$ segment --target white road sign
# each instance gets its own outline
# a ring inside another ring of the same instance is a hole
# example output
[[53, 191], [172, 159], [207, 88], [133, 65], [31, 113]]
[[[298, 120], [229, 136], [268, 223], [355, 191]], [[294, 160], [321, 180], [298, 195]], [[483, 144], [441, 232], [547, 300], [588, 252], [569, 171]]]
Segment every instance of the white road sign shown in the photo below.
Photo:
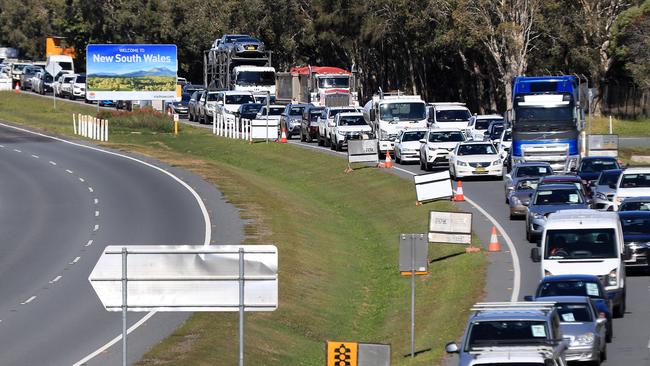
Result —
[[470, 244], [471, 242], [472, 213], [430, 211], [429, 230], [429, 242], [464, 244]]
[[128, 246], [107, 246], [88, 279], [107, 311], [121, 311], [123, 306], [122, 287], [122, 263], [123, 257], [122, 248], [126, 248], [126, 259], [127, 305], [128, 311], [238, 311], [240, 303], [239, 298], [239, 249], [243, 247], [244, 279], [244, 311], [274, 311], [278, 305], [278, 249], [272, 245], [174, 246], [155, 246], [132, 245]]

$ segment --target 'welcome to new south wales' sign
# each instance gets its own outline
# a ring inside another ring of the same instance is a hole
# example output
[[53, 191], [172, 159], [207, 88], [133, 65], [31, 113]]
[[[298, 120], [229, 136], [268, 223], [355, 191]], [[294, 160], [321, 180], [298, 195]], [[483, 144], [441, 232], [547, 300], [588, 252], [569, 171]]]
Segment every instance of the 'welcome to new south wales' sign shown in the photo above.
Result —
[[87, 100], [168, 100], [176, 98], [177, 71], [178, 67], [176, 45], [113, 44], [91, 44], [87, 46], [86, 63], [86, 70], [87, 74], [86, 85]]

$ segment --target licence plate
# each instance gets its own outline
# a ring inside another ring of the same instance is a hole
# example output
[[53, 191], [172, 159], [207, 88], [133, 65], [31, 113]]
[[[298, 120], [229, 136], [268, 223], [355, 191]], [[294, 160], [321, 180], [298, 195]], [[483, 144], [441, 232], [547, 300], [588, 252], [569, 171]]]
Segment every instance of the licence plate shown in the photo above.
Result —
[[249, 50], [254, 50], [257, 48], [254, 46], [247, 46], [246, 49]]
[[486, 171], [485, 167], [484, 167], [481, 166], [477, 167], [475, 171], [477, 172], [475, 173], [485, 173]]

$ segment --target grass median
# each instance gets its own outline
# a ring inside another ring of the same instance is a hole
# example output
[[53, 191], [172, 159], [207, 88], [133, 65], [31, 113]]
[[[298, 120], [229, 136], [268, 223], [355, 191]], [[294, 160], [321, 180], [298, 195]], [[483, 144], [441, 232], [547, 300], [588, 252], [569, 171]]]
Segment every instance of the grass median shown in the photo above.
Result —
[[[650, 119], [644, 119], [628, 120], [612, 118], [612, 132], [622, 137], [646, 137], [650, 136]], [[587, 117], [587, 133], [598, 134], [609, 134], [609, 124], [610, 122], [608, 117]]]
[[[253, 365], [324, 365], [324, 340], [344, 340], [391, 344], [393, 365], [430, 365], [441, 360], [445, 341], [456, 339], [461, 334], [470, 306], [482, 295], [486, 262], [484, 254], [462, 254], [432, 263], [429, 268], [430, 275], [418, 277], [416, 295], [416, 350], [426, 350], [413, 360], [403, 357], [409, 350], [410, 280], [398, 275], [398, 233], [426, 232], [428, 210], [452, 210], [450, 202], [442, 202], [416, 207], [412, 182], [371, 168], [358, 169], [345, 175], [346, 160], [288, 145], [272, 144], [250, 144], [215, 137], [204, 129], [185, 127], [179, 136], [131, 129], [122, 124], [110, 130], [110, 142], [104, 146], [145, 154], [196, 173], [218, 186], [228, 200], [240, 208], [244, 218], [249, 219], [246, 229], [248, 243], [272, 243], [279, 247], [280, 305], [274, 313], [246, 313], [246, 363]], [[237, 358], [237, 315], [225, 313], [197, 313], [192, 316], [166, 340], [152, 348], [138, 364], [146, 365], [234, 365]], [[59, 102], [57, 111], [52, 109], [51, 100], [33, 96], [4, 93], [0, 95], [0, 119], [31, 126], [66, 135], [72, 134], [71, 113], [96, 113], [96, 108]], [[434, 259], [464, 251], [461, 246], [431, 246], [429, 256]]]

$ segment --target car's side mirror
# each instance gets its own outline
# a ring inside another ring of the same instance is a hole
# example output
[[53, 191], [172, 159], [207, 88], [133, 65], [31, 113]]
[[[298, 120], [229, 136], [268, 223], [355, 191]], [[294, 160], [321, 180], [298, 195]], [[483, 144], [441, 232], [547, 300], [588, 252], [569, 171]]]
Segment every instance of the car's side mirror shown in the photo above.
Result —
[[450, 342], [446, 344], [445, 349], [447, 353], [459, 353], [459, 349], [457, 344], [454, 342]]
[[425, 139], [421, 139], [418, 141], [422, 144], [425, 144], [426, 142], [426, 140]]
[[399, 138], [395, 138], [394, 141], [395, 143], [399, 143]]
[[511, 175], [510, 174], [506, 174], [505, 177], [505, 179], [511, 179]]
[[536, 247], [531, 249], [531, 260], [536, 263], [541, 262], [541, 256], [539, 250], [540, 249]]
[[524, 296], [524, 301], [534, 301], [534, 299], [532, 295], [528, 295]]
[[528, 202], [522, 201], [522, 205], [528, 207], [530, 204], [529, 200]]
[[598, 317], [596, 321], [597, 325], [605, 325], [607, 322], [607, 318], [603, 317]]
[[589, 187], [594, 188], [597, 186], [597, 181], [592, 181], [589, 183]]

